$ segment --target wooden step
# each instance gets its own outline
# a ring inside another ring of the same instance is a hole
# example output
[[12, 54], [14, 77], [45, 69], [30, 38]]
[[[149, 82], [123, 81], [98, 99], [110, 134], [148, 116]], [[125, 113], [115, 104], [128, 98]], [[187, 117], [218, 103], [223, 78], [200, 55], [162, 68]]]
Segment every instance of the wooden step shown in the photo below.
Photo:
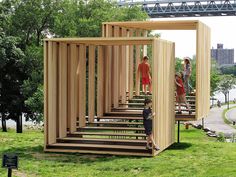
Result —
[[186, 114], [176, 114], [175, 116], [175, 120], [178, 121], [190, 121], [195, 120], [195, 114], [190, 114], [192, 115]]
[[120, 103], [122, 104], [118, 104], [121, 106], [144, 106], [144, 103]]
[[142, 152], [144, 153], [138, 152], [121, 152], [119, 149], [115, 151], [115, 150], [110, 151], [102, 150], [85, 150], [69, 149], [63, 149], [55, 147], [48, 145], [50, 146], [48, 146], [43, 150], [46, 152], [53, 152], [70, 153], [79, 153], [92, 154], [96, 154], [113, 155], [120, 155], [125, 156], [123, 155], [130, 156], [138, 156], [147, 157], [151, 157], [153, 156], [151, 152]]
[[141, 108], [133, 107], [116, 107], [118, 108], [113, 108], [112, 111], [120, 111], [118, 112], [123, 111], [141, 111], [145, 108], [139, 107]]
[[75, 143], [96, 144], [105, 144], [120, 145], [124, 145], [141, 146], [145, 146], [146, 144], [146, 140], [140, 139], [119, 139], [101, 138], [89, 138], [71, 137], [67, 137], [63, 138], [58, 138], [57, 141], [59, 143]]
[[77, 131], [81, 131], [96, 130], [101, 130], [99, 131], [106, 130], [121, 131], [144, 131], [144, 128], [132, 127], [104, 127], [100, 126], [100, 127], [77, 127]]
[[[188, 109], [184, 108], [186, 109], [181, 109], [181, 111], [185, 112], [189, 112]], [[195, 112], [195, 109], [189, 109], [193, 112]], [[178, 110], [179, 109], [175, 109], [176, 113]]]
[[142, 117], [142, 112], [133, 111], [131, 112], [132, 111], [128, 112], [118, 112], [112, 111], [114, 112], [105, 113], [106, 116], [114, 116], [119, 117], [117, 116], [133, 117], [131, 116], [138, 117]]
[[98, 126], [103, 125], [128, 125], [126, 126], [131, 125], [143, 125], [143, 123], [141, 122], [122, 122], [108, 121], [110, 122], [106, 121], [98, 121], [100, 122], [95, 122], [87, 123], [87, 125], [94, 126], [100, 125]]
[[78, 137], [78, 136], [80, 137], [82, 135], [87, 135], [102, 136], [120, 136], [124, 137], [122, 136], [133, 137], [145, 137], [147, 136], [143, 133], [122, 133], [106, 132], [75, 132], [71, 134], [68, 134], [69, 137]]
[[112, 119], [125, 120], [143, 120], [143, 117], [139, 116], [139, 117], [132, 116], [128, 117], [129, 116], [120, 115], [122, 116], [105, 116], [97, 117], [97, 120], [98, 118], [101, 122], [102, 119], [107, 120], [111, 119], [112, 121]]

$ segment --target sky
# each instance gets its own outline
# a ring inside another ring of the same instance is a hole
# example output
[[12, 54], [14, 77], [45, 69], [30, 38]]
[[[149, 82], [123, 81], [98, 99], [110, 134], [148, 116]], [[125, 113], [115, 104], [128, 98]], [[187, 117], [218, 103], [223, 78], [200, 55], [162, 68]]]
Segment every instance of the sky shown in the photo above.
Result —
[[[196, 17], [174, 18], [162, 18], [150, 19], [155, 21], [162, 20], [198, 20], [204, 23], [211, 28], [211, 47], [217, 48], [217, 43], [221, 43], [224, 44], [224, 48], [232, 49], [233, 47], [236, 51], [236, 16], [220, 16], [218, 17]], [[191, 30], [173, 30], [175, 31], [169, 30], [160, 30], [156, 31], [153, 31], [153, 33], [159, 33], [161, 34], [161, 38], [175, 42], [176, 48], [176, 57], [178, 57], [182, 58], [186, 56], [187, 56], [191, 57], [196, 54], [196, 32]], [[234, 57], [234, 61], [236, 62], [236, 57]], [[234, 56], [236, 55], [234, 52]]]

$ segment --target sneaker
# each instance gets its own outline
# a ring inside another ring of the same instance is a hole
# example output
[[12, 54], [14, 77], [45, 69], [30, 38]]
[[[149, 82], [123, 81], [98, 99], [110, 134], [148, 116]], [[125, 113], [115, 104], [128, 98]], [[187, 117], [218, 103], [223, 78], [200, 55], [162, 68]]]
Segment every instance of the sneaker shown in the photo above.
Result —
[[155, 147], [154, 145], [154, 150], [158, 151], [159, 150], [161, 149], [156, 145]]
[[149, 145], [146, 145], [146, 149], [149, 150], [153, 148]]
[[177, 114], [182, 114], [182, 111], [178, 111]]

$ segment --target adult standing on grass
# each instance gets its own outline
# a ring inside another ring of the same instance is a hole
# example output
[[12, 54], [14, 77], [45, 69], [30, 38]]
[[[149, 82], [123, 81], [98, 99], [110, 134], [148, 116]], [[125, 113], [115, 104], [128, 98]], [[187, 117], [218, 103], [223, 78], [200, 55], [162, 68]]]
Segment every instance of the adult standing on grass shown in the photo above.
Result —
[[155, 115], [155, 113], [152, 113], [152, 100], [148, 99], [145, 99], [144, 104], [145, 106], [143, 112], [143, 120], [146, 136], [147, 134], [147, 142], [146, 149], [152, 149], [152, 147], [150, 145], [151, 142], [152, 144], [154, 148], [154, 149], [158, 151], [159, 149], [159, 148], [154, 141], [152, 131], [152, 120]]
[[147, 93], [147, 84], [149, 87], [149, 94], [153, 93], [152, 92], [152, 85], [150, 70], [150, 66], [148, 62], [148, 58], [149, 60], [148, 56], [144, 56], [142, 61], [143, 62], [139, 64], [137, 73], [139, 73], [140, 71], [142, 78], [142, 90], [146, 95]]

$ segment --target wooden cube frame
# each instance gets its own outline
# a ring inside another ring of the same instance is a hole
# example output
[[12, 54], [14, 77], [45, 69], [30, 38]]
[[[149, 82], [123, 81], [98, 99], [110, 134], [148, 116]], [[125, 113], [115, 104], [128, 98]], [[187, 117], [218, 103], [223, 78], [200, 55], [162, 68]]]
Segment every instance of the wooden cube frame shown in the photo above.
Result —
[[[78, 122], [80, 127], [85, 126], [86, 116], [86, 104], [89, 104], [88, 113], [88, 118], [89, 122], [94, 122], [94, 116], [100, 116], [109, 111], [114, 107], [118, 106], [119, 102], [119, 94], [126, 96], [125, 90], [126, 82], [123, 81], [126, 77], [126, 64], [132, 65], [134, 60], [140, 60], [141, 48], [145, 48], [146, 45], [152, 45], [152, 62], [153, 60], [152, 71], [158, 71], [158, 74], [153, 75], [153, 110], [156, 114], [153, 123], [153, 131], [154, 137], [161, 149], [158, 153], [170, 146], [175, 140], [175, 132], [174, 107], [175, 109], [174, 96], [175, 48], [174, 43], [155, 38], [132, 37], [126, 38], [120, 37], [116, 38], [65, 38], [45, 39], [44, 44], [44, 103], [45, 151], [48, 145], [57, 143], [57, 138], [61, 138], [66, 137], [68, 132], [72, 133], [76, 131]], [[88, 72], [88, 103], [86, 100], [86, 62], [88, 62]], [[97, 105], [95, 105], [95, 94], [97, 97]], [[95, 80], [96, 71], [97, 73], [97, 84]], [[156, 155], [157, 151], [153, 151], [152, 155]], [[95, 62], [97, 62], [97, 70], [95, 67]], [[94, 111], [97, 106], [97, 113]], [[95, 92], [97, 86], [97, 94]]]
[[[190, 117], [180, 118], [175, 119], [178, 120], [195, 120], [207, 117], [209, 113], [210, 107], [210, 70], [211, 66], [210, 45], [210, 28], [202, 22], [195, 20], [189, 20], [187, 21], [183, 20], [178, 21], [142, 21], [120, 22], [107, 22], [103, 23], [102, 29], [103, 33], [102, 32], [103, 37], [125, 37], [140, 36], [147, 37], [147, 31], [154, 30], [196, 30], [196, 114], [194, 118]], [[129, 92], [129, 97], [132, 98], [133, 96], [133, 82], [130, 82], [130, 75], [126, 75], [126, 80], [128, 84], [127, 89]], [[135, 92], [139, 94], [139, 84], [136, 84]], [[136, 83], [140, 82], [140, 78], [136, 78]], [[144, 45], [144, 55], [146, 55], [146, 48]]]

